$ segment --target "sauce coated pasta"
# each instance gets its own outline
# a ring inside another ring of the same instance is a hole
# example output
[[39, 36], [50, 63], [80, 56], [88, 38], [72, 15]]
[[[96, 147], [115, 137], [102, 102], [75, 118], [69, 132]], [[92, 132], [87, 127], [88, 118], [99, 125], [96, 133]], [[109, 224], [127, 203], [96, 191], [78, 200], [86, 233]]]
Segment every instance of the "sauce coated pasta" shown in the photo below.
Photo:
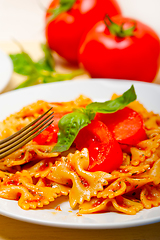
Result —
[[[57, 140], [55, 136], [45, 139], [39, 138], [31, 141], [19, 150], [0, 160], [0, 197], [5, 199], [16, 200], [21, 208], [26, 210], [31, 209], [41, 208], [63, 195], [68, 197], [71, 208], [79, 208], [79, 214], [85, 214], [103, 212], [120, 212], [126, 214], [135, 214], [145, 208], [147, 209], [160, 206], [160, 115], [146, 110], [144, 106], [136, 100], [128, 105], [129, 108], [137, 112], [142, 117], [144, 124], [145, 138], [133, 145], [120, 144], [122, 155], [122, 161], [119, 167], [111, 171], [92, 171], [88, 170], [90, 164], [89, 147], [76, 148], [76, 144], [72, 144], [68, 151], [61, 152], [53, 152], [52, 150], [55, 145]], [[72, 112], [74, 108], [84, 108], [93, 101], [82, 95], [75, 100], [68, 102], [49, 102], [40, 100], [23, 108], [18, 112], [9, 116], [0, 123], [0, 140], [4, 139], [22, 128], [52, 107], [57, 117], [53, 125], [53, 129], [58, 129], [58, 124], [59, 116]], [[111, 98], [117, 98], [116, 93]], [[59, 130], [55, 130], [56, 135]]]

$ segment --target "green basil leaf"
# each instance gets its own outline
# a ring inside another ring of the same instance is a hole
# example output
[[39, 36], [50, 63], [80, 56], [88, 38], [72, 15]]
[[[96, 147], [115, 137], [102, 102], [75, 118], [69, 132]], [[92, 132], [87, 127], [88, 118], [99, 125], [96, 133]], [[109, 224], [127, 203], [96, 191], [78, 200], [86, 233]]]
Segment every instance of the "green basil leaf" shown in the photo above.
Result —
[[112, 113], [124, 108], [125, 107], [130, 103], [134, 101], [137, 98], [133, 84], [130, 89], [125, 92], [119, 97], [113, 100], [111, 100], [104, 102], [94, 102], [88, 105], [87, 105], [86, 109], [89, 109], [96, 112], [103, 113]]
[[53, 67], [52, 69], [48, 64], [48, 62], [47, 62], [45, 57], [39, 60], [39, 61], [35, 63], [35, 68], [36, 66], [37, 71], [46, 70], [44, 71], [49, 71], [49, 72], [53, 71]]
[[89, 124], [94, 117], [95, 115], [93, 112], [89, 111], [88, 111], [87, 115], [83, 110], [81, 111], [76, 111], [63, 116], [60, 120], [58, 124], [59, 130], [58, 137], [58, 141], [56, 145], [54, 147], [52, 151], [53, 152], [62, 152], [68, 150], [72, 144], [76, 137], [78, 133], [81, 129]]
[[44, 53], [44, 57], [37, 62], [35, 64], [36, 69], [39, 71], [43, 70], [51, 72], [55, 71], [55, 62], [51, 51], [47, 45], [45, 44], [41, 44], [41, 47]]
[[14, 72], [19, 73], [17, 74], [25, 75], [27, 76], [32, 74], [36, 72], [35, 64], [34, 63], [28, 54], [24, 52], [16, 54], [10, 54], [10, 57], [13, 63], [14, 68]]

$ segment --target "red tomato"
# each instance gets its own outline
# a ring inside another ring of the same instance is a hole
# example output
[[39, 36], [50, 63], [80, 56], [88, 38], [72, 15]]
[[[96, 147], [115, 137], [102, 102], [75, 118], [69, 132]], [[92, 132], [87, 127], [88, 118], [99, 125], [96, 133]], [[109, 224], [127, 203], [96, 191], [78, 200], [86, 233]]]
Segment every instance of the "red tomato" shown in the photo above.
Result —
[[142, 23], [138, 21], [123, 17], [119, 15], [111, 18], [111, 22], [112, 21], [123, 28], [125, 30], [135, 26], [135, 29], [132, 31], [131, 36], [122, 37], [118, 36], [119, 34], [115, 32], [113, 33], [109, 28], [113, 26], [113, 23], [108, 23], [109, 27], [108, 29], [107, 24], [103, 21], [98, 22], [82, 39], [80, 44], [79, 53], [79, 61], [82, 66], [90, 73], [91, 77], [96, 78], [104, 78], [123, 79], [143, 81], [148, 82], [152, 82], [155, 78], [160, 66], [160, 41], [156, 33], [149, 27]]
[[89, 152], [89, 157], [90, 161], [88, 169], [90, 171], [101, 171], [110, 172], [116, 169], [122, 164], [123, 158], [122, 150], [121, 150], [120, 146], [111, 133], [105, 124], [100, 121], [92, 120], [90, 124], [82, 129], [80, 131], [77, 136], [75, 140], [76, 147], [80, 150], [85, 147], [87, 147]]
[[53, 119], [54, 119], [53, 123], [49, 126], [41, 133], [36, 137], [32, 140], [35, 142], [40, 145], [50, 144], [52, 143], [56, 143], [58, 139], [58, 136], [57, 135], [59, 130], [58, 125], [58, 123], [60, 119], [61, 118], [66, 114], [68, 113], [66, 112], [62, 112], [58, 113], [54, 113], [54, 115]]
[[106, 125], [113, 134], [113, 135], [118, 142], [122, 144], [134, 146], [139, 142], [143, 140], [147, 139], [146, 132], [145, 133], [144, 123], [142, 118], [139, 113], [127, 107], [125, 107], [125, 108], [114, 113], [109, 114], [99, 113], [96, 114], [95, 119], [101, 121], [106, 124]]
[[[104, 18], [106, 13], [112, 16], [119, 14], [121, 12], [116, 0], [77, 0], [69, 11], [64, 12], [59, 15], [53, 20], [46, 25], [46, 37], [49, 47], [56, 52], [61, 56], [67, 60], [71, 62], [78, 62], [78, 48], [81, 36], [84, 32], [89, 30], [96, 23]], [[59, 5], [59, 0], [55, 0], [51, 2], [48, 10], [55, 8]], [[48, 12], [47, 17], [51, 15]]]

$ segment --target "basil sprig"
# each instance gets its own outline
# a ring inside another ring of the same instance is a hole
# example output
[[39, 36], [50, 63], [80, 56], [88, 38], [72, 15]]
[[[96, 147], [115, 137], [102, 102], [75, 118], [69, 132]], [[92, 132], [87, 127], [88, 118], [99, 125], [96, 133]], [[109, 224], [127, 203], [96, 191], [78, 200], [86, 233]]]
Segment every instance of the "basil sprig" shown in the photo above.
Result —
[[35, 85], [37, 84], [55, 82], [59, 81], [63, 81], [72, 79], [76, 76], [83, 74], [84, 74], [84, 70], [80, 69], [75, 70], [70, 73], [65, 74], [63, 73], [59, 73], [55, 71], [55, 63], [52, 52], [46, 44], [41, 44], [41, 47], [44, 53], [44, 57], [39, 60], [40, 61], [34, 62], [29, 55], [23, 49], [21, 53], [15, 54], [10, 54], [10, 57], [13, 63], [14, 68], [14, 72], [23, 75], [27, 77], [27, 79], [18, 86], [15, 88], [17, 89]]
[[87, 105], [86, 108], [74, 109], [73, 112], [63, 116], [60, 120], [58, 124], [59, 130], [58, 137], [58, 141], [54, 147], [53, 146], [52, 152], [62, 152], [68, 150], [74, 141], [78, 133], [81, 129], [89, 124], [94, 119], [95, 115], [97, 112], [102, 113], [112, 113], [124, 108], [125, 107], [130, 103], [134, 101], [137, 98], [133, 84], [130, 89], [125, 92], [119, 97], [113, 100], [110, 100], [102, 103], [98, 102], [94, 102], [90, 104]]

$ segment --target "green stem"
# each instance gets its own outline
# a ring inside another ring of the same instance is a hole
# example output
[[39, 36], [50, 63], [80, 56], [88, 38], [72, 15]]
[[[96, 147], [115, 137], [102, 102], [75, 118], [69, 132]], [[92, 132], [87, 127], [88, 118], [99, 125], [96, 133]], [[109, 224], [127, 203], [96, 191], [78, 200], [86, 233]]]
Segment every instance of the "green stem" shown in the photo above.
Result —
[[37, 75], [33, 75], [33, 76], [28, 77], [26, 81], [25, 81], [15, 88], [16, 89], [18, 89], [30, 86], [36, 85], [39, 80], [39, 77]]
[[[110, 32], [112, 34], [118, 37], [122, 37], [121, 38], [129, 36], [134, 36], [134, 31], [136, 27], [136, 23], [133, 19], [132, 22], [133, 20], [133, 26], [127, 29], [123, 29], [125, 28], [123, 27], [125, 23], [124, 21], [121, 25], [119, 25], [112, 21], [108, 15], [106, 15], [106, 17], [104, 20], [105, 25], [106, 25]], [[109, 24], [107, 23], [106, 18], [108, 19], [109, 20]]]
[[72, 72], [67, 74], [63, 74], [54, 72], [50, 73], [51, 74], [47, 76], [50, 78], [45, 77], [47, 78], [44, 77], [43, 83], [47, 83], [61, 81], [70, 80], [77, 76], [81, 75], [85, 73], [83, 69], [79, 69]]
[[64, 12], [66, 12], [71, 9], [74, 4], [77, 0], [60, 0], [60, 3], [58, 7], [56, 8], [50, 9], [49, 8], [48, 13], [52, 13], [51, 14], [47, 19], [47, 23], [51, 22], [52, 21], [59, 15]]
[[59, 73], [46, 71], [42, 70], [39, 73], [39, 74], [32, 75], [27, 78], [27, 80], [22, 83], [17, 87], [14, 89], [18, 89], [43, 83], [48, 83], [61, 81], [70, 80], [77, 76], [81, 75], [85, 73], [83, 69], [79, 69], [67, 74], [63, 74]]

